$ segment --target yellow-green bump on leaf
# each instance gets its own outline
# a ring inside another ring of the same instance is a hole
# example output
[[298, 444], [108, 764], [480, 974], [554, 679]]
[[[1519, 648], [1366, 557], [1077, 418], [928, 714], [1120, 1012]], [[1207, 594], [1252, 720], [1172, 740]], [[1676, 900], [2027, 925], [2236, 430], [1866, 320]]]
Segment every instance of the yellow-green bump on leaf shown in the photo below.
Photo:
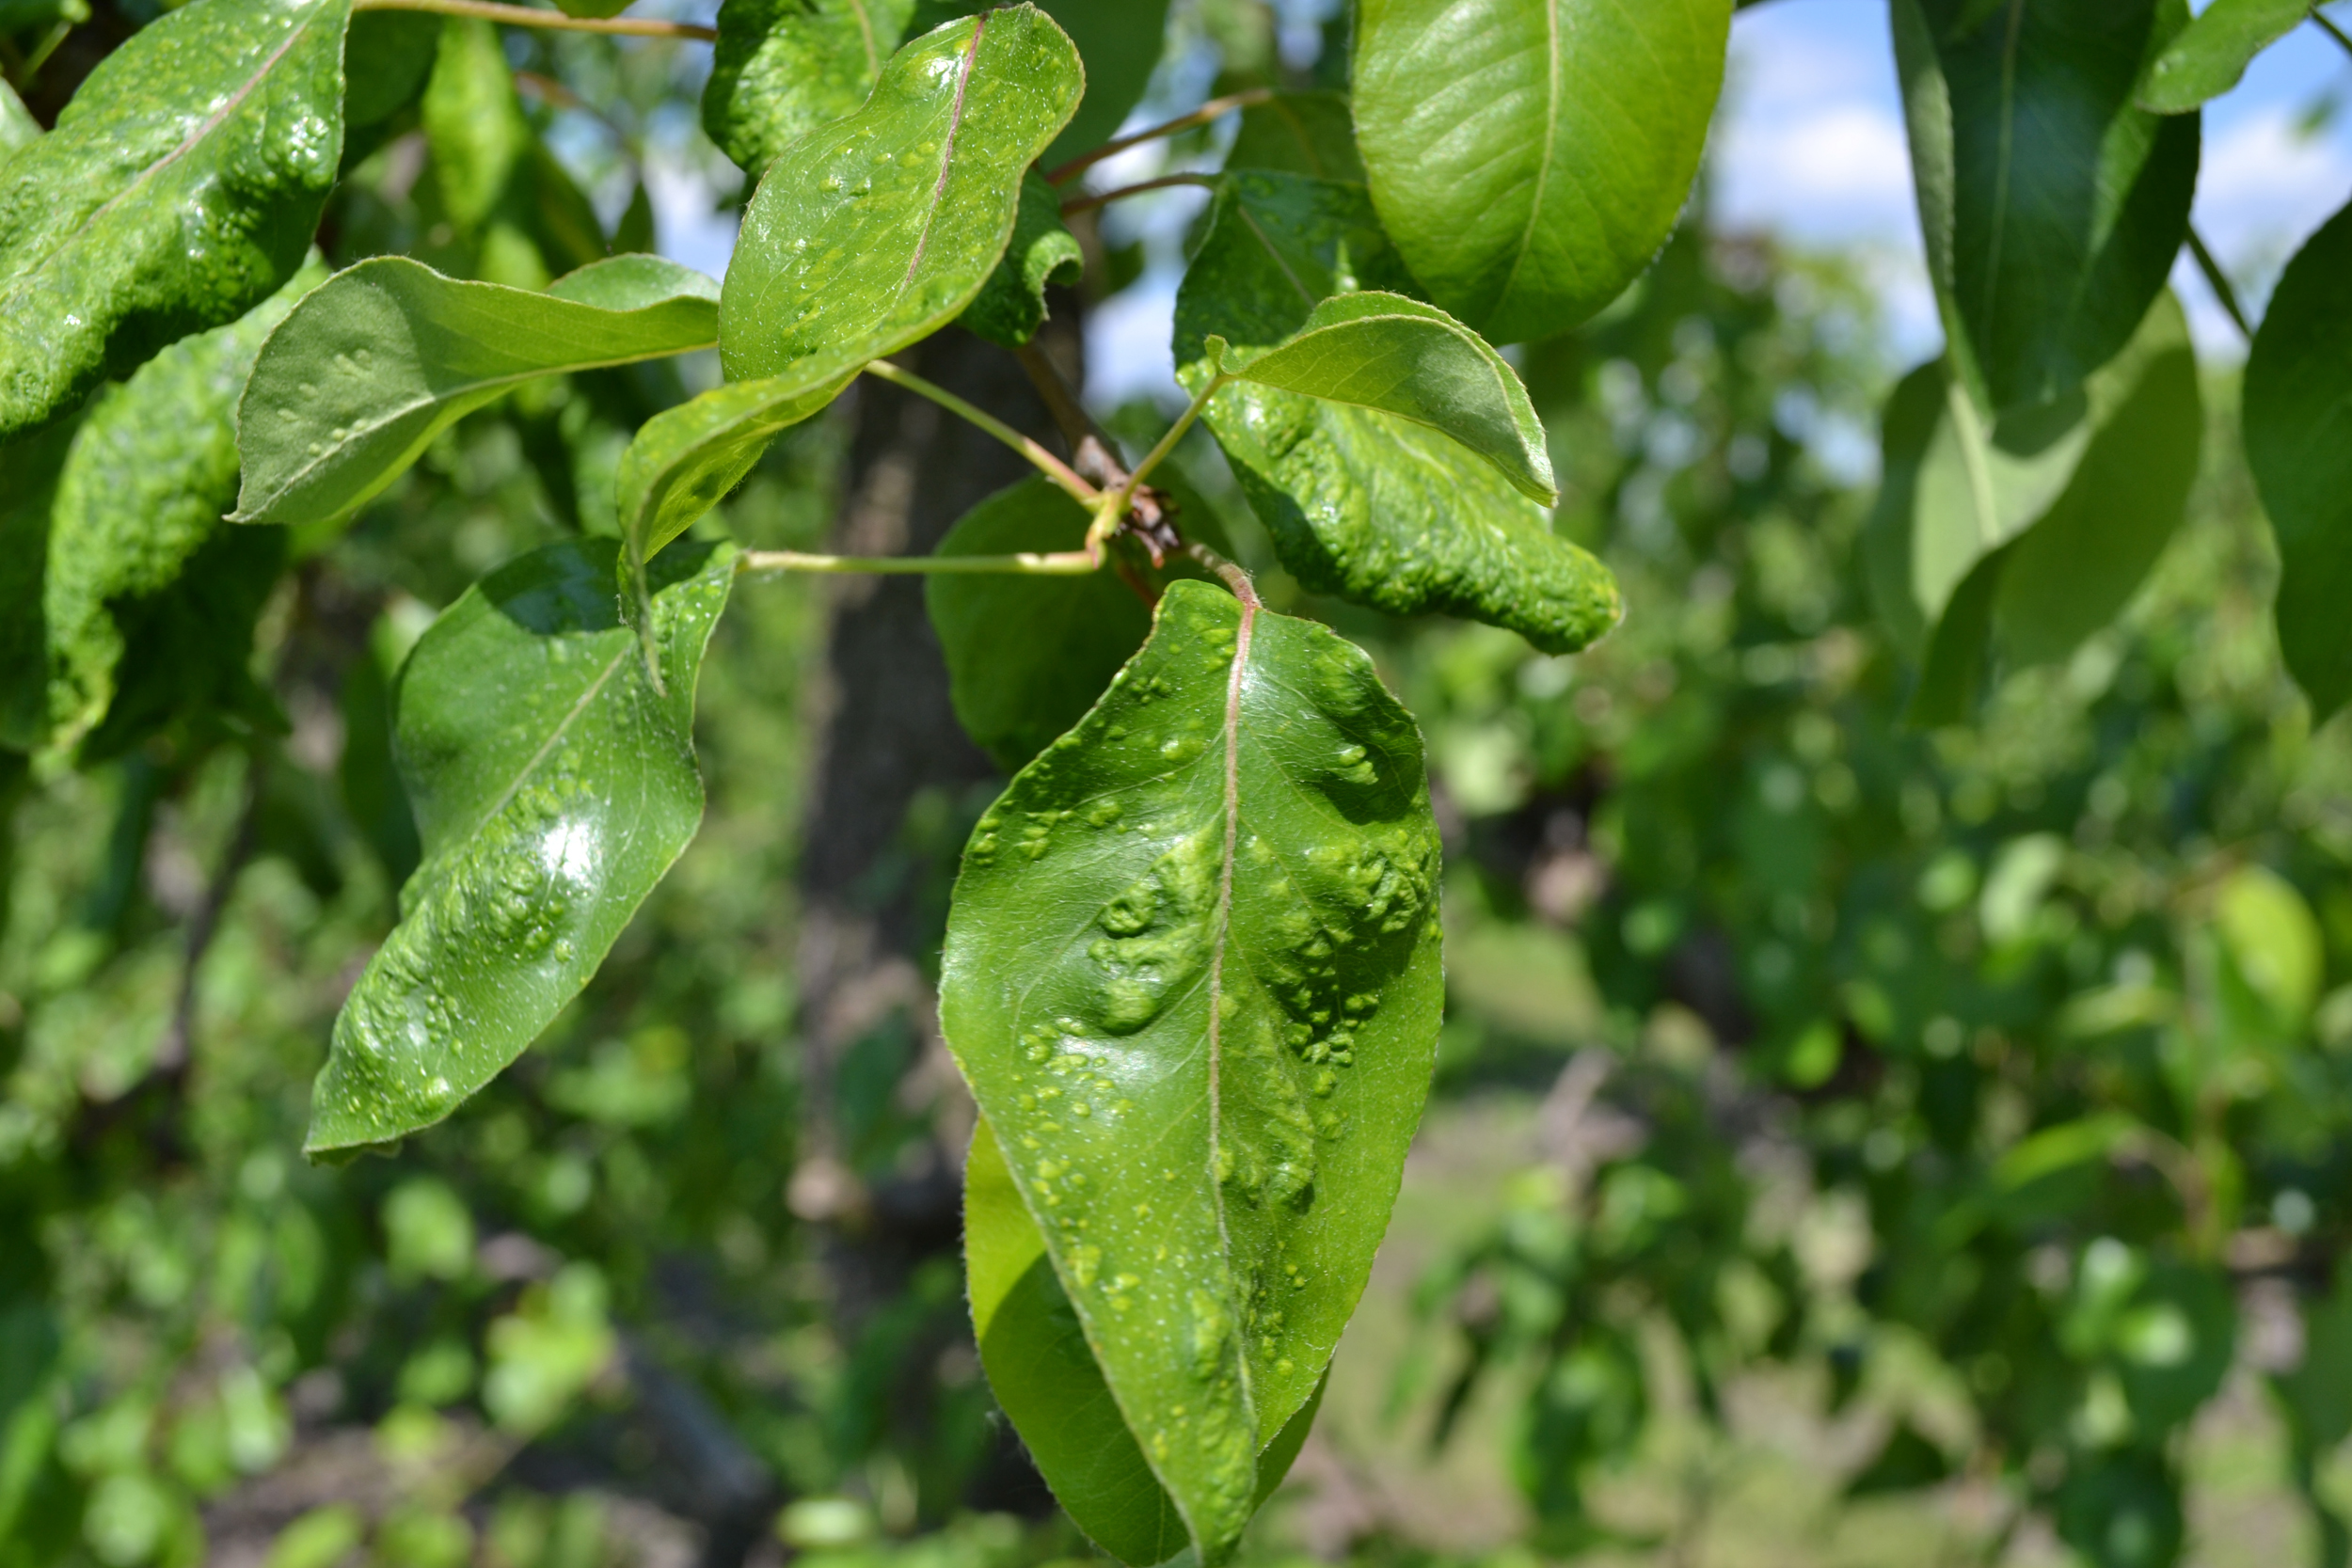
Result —
[[[1445, 612], [1504, 626], [1549, 653], [1580, 650], [1614, 626], [1622, 609], [1614, 579], [1597, 560], [1553, 531], [1549, 512], [1527, 491], [1550, 488], [1542, 436], [1514, 374], [1455, 323], [1406, 296], [1416, 287], [1388, 241], [1362, 186], [1273, 171], [1226, 176], [1177, 300], [1174, 349], [1180, 378], [1196, 390], [1208, 383], [1207, 340], [1226, 339], [1234, 363], [1257, 375], [1258, 356], [1322, 320], [1360, 342], [1395, 336], [1395, 347], [1348, 368], [1293, 362], [1298, 383], [1365, 397], [1343, 404], [1247, 380], [1217, 391], [1203, 414], [1287, 568], [1306, 586], [1403, 616]], [[1501, 456], [1484, 457], [1422, 419], [1440, 415]], [[1380, 292], [1371, 305], [1343, 301], [1359, 291]]]
[[1163, 597], [1152, 637], [1078, 726], [1027, 766], [974, 831], [956, 892], [943, 969], [942, 1022], [1126, 1426], [1209, 1568], [1227, 1560], [1257, 1503], [1262, 1433], [1281, 1432], [1312, 1397], [1366, 1281], [1428, 1086], [1442, 1001], [1437, 913], [1438, 848], [1417, 732], [1359, 650], [1322, 626], [1243, 605], [1218, 587], [1180, 580]]
[[754, 180], [791, 143], [815, 129], [848, 116], [864, 103], [886, 60], [896, 52], [914, 8], [914, 0], [723, 0], [718, 13], [711, 73], [702, 98], [702, 120], [710, 139]]
[[239, 439], [244, 467], [237, 522], [323, 523], [350, 515], [404, 472], [444, 428], [518, 385], [540, 376], [683, 354], [717, 342], [717, 283], [704, 275], [652, 256], [626, 256], [596, 262], [561, 278], [545, 293], [450, 278], [404, 257], [373, 258], [337, 275], [306, 297], [264, 345], [241, 402]]
[[[385, 1143], [437, 1122], [515, 1059], [590, 978], [633, 913], [694, 836], [704, 802], [691, 739], [695, 675], [734, 576], [731, 549], [704, 547], [674, 553], [651, 573], [651, 637], [644, 641], [618, 614], [613, 541], [587, 539], [547, 546], [489, 575], [443, 613], [410, 655], [394, 689], [394, 752], [421, 832], [425, 862], [402, 893], [402, 919], [371, 961], [336, 1021], [329, 1058], [315, 1085], [308, 1150], [316, 1153]], [[658, 688], [646, 664], [647, 641], [661, 664]]]
[[1024, 173], [1069, 119], [1084, 87], [1084, 74], [1072, 42], [1042, 11], [1025, 4], [950, 23], [906, 45], [887, 62], [864, 109], [802, 138], [770, 165], [750, 204], [727, 275], [721, 309], [722, 359], [731, 380], [775, 376], [814, 356], [862, 363], [934, 331], [962, 312], [986, 282], [1012, 237]]
[[52, 131], [0, 161], [0, 439], [40, 425], [110, 374], [121, 377], [178, 338], [231, 322], [286, 283], [302, 263], [342, 153], [342, 44], [350, 0], [195, 0], [135, 33], [89, 74]]
[[[976, 1127], [965, 1172], [965, 1260], [976, 1338], [991, 1386], [1064, 1510], [1095, 1544], [1120, 1560], [1143, 1568], [1169, 1560], [1190, 1545], [1182, 1517], [1145, 1460], [1106, 1384], [989, 1125], [983, 1118]], [[1326, 1385], [1260, 1448], [1254, 1504], [1262, 1507], [1288, 1473], [1312, 1426]]]
[[1497, 342], [1539, 339], [1574, 327], [1611, 301], [1648, 265], [1675, 226], [1695, 174], [1723, 77], [1732, 0], [1360, 0], [1353, 50], [1354, 118], [1374, 200], [1406, 259], [1434, 301]]

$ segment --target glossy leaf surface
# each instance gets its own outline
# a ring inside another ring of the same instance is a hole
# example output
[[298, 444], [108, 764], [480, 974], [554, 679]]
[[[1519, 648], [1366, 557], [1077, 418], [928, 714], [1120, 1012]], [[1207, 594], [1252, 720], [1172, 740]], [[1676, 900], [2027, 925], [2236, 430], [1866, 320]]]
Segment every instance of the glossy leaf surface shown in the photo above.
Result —
[[1289, 172], [1327, 180], [1363, 182], [1366, 177], [1346, 95], [1335, 92], [1276, 93], [1270, 100], [1244, 108], [1233, 145], [1229, 149], [1224, 166], [1231, 171], [1250, 168]]
[[240, 435], [245, 467], [238, 521], [322, 522], [350, 515], [409, 467], [442, 429], [522, 383], [544, 375], [681, 354], [714, 344], [717, 334], [716, 282], [703, 275], [651, 256], [613, 258], [561, 278], [547, 294], [449, 278], [405, 258], [374, 258], [339, 274], [311, 293], [265, 344], [243, 400]]
[[2276, 610], [2280, 647], [2288, 668], [2312, 702], [2316, 719], [2332, 714], [2352, 699], [2352, 626], [2344, 609], [2352, 599], [2352, 206], [2322, 227], [2289, 265], [2272, 297], [2244, 372], [2244, 446], [2280, 547], [2281, 577]]
[[1366, 291], [1321, 300], [1296, 332], [1271, 350], [1225, 361], [1226, 373], [1249, 383], [1391, 415], [1443, 433], [1492, 463], [1515, 486], [1548, 507], [1559, 499], [1543, 428], [1517, 374], [1488, 344], [1440, 310], [1400, 294]]
[[1895, 0], [1895, 36], [1931, 275], [1961, 381], [1986, 409], [2000, 410], [2065, 397], [2124, 346], [2161, 291], [2185, 238], [2199, 160], [2199, 122], [2150, 114], [2131, 101], [2137, 81], [2187, 21], [2186, 0], [2052, 0], [1994, 9], [1964, 0]]
[[[1138, 595], [1108, 569], [1082, 577], [941, 574], [926, 578], [926, 606], [946, 657], [954, 708], [963, 729], [1008, 771], [1017, 770], [1078, 721], [1150, 633], [1152, 616]], [[940, 555], [986, 555], [1069, 550], [1082, 547], [1090, 519], [1084, 508], [1041, 476], [1034, 476], [993, 496], [960, 519], [936, 548]]]
[[[1448, 436], [1392, 413], [1325, 402], [1279, 388], [1241, 383], [1218, 391], [1204, 415], [1290, 571], [1305, 585], [1400, 615], [1446, 612], [1505, 626], [1549, 652], [1583, 647], [1611, 627], [1620, 612], [1615, 584], [1599, 562], [1553, 532], [1546, 510], [1506, 480], [1502, 471]], [[1181, 378], [1205, 386], [1207, 338], [1223, 337], [1241, 358], [1291, 339], [1325, 299], [1365, 288], [1397, 293], [1412, 285], [1379, 228], [1363, 187], [1252, 171], [1225, 179], [1199, 253], [1179, 292], [1174, 349]]]
[[800, 136], [856, 111], [865, 102], [885, 62], [896, 51], [914, 9], [914, 0], [725, 0], [718, 13], [711, 73], [702, 97], [702, 122], [712, 140], [755, 181], [778, 154]]
[[1073, 286], [1083, 275], [1084, 260], [1080, 245], [1061, 220], [1058, 191], [1034, 171], [1025, 178], [1014, 232], [1003, 257], [960, 321], [968, 329], [1004, 347], [1017, 348], [1030, 341], [1047, 318], [1046, 290], [1050, 286]]
[[1723, 77], [1731, 0], [1361, 0], [1353, 52], [1355, 124], [1375, 202], [1397, 246], [1432, 299], [1496, 342], [1545, 338], [1577, 325], [1613, 299], [1644, 270], [1672, 230], [1697, 168]]
[[[1147, 1565], [1167, 1561], [1189, 1545], [1182, 1518], [1128, 1430], [1047, 1253], [1044, 1240], [1025, 1206], [992, 1130], [984, 1118], [977, 1124], [965, 1171], [965, 1261], [975, 1333], [991, 1386], [1063, 1508], [1098, 1546], [1126, 1563]], [[1261, 1507], [1285, 1477], [1311, 1430], [1324, 1392], [1320, 1384], [1312, 1397], [1260, 1449], [1254, 1504]]]
[[491, 574], [445, 611], [412, 652], [395, 688], [395, 752], [422, 838], [425, 863], [402, 894], [403, 918], [365, 970], [336, 1022], [329, 1059], [316, 1085], [308, 1147], [313, 1153], [387, 1142], [437, 1122], [515, 1059], [589, 979], [633, 913], [693, 837], [704, 803], [691, 739], [695, 675], [734, 573], [729, 550], [679, 551], [654, 572], [652, 637], [663, 675], [657, 692], [639, 636], [617, 614], [614, 545], [586, 539], [546, 546]]
[[1025, 171], [1069, 119], [1084, 83], [1077, 55], [1052, 20], [1024, 4], [948, 24], [905, 46], [889, 61], [864, 109], [797, 142], [770, 166], [749, 206], [724, 285], [721, 316], [723, 359], [731, 379], [771, 377], [816, 356], [855, 365], [891, 352], [956, 319], [986, 283], [1012, 236]]
[[1219, 587], [1178, 581], [1162, 599], [1152, 638], [1076, 729], [1025, 768], [973, 832], [950, 918], [942, 989], [943, 1030], [990, 1123], [1124, 1418], [1207, 1564], [1224, 1560], [1254, 1507], [1260, 1433], [1282, 1427], [1310, 1400], [1367, 1278], [1428, 1085], [1441, 1001], [1436, 913], [1438, 847], [1416, 732], [1359, 650], [1318, 626], [1244, 607]]
[[2169, 115], [2185, 113], [2235, 87], [2255, 56], [2310, 17], [2310, 0], [2217, 0], [2152, 61], [2135, 95], [2138, 105], [2153, 112]]
[[[238, 483], [237, 402], [263, 341], [326, 270], [314, 261], [287, 287], [233, 325], [181, 341], [92, 400], [60, 476], [52, 517], [43, 605], [48, 648], [50, 740], [59, 748], [73, 745], [107, 715], [135, 605], [170, 588], [192, 557], [221, 531]], [[250, 647], [249, 635], [215, 655], [241, 667]]]
[[59, 117], [54, 131], [0, 163], [0, 438], [40, 424], [109, 374], [125, 375], [173, 340], [230, 322], [283, 285], [302, 263], [342, 150], [342, 38], [349, 0], [198, 0], [140, 30], [99, 65]]

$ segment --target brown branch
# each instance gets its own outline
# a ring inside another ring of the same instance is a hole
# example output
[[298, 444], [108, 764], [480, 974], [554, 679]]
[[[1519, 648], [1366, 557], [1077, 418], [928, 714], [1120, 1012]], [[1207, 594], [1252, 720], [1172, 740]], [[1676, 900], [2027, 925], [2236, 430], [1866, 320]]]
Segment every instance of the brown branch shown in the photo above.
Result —
[[717, 29], [706, 25], [656, 19], [572, 17], [558, 11], [489, 0], [354, 0], [354, 10], [400, 9], [476, 18], [516, 26], [628, 36], [675, 38], [716, 41]]
[[1065, 218], [1094, 210], [1113, 201], [1160, 189], [1183, 186], [1215, 187], [1218, 182], [1216, 177], [1200, 173], [1185, 172], [1165, 176], [1106, 192], [1091, 194], [1064, 202], [1061, 212]]
[[1205, 103], [1200, 108], [1163, 123], [1114, 140], [1057, 166], [1044, 176], [1052, 184], [1063, 184], [1092, 166], [1131, 148], [1211, 122], [1230, 112], [1271, 100], [1276, 95], [1270, 88], [1253, 88]]

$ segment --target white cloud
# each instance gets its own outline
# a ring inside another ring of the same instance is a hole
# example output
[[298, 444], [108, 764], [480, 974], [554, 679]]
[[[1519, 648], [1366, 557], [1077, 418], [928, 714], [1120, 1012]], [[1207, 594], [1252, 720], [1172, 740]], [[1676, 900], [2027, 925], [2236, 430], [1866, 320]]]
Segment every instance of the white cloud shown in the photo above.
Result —
[[1730, 225], [1768, 227], [1797, 240], [1817, 242], [1899, 238], [1915, 228], [1909, 150], [1902, 124], [1876, 103], [1829, 101], [1788, 116], [1740, 115], [1724, 127], [1718, 141], [1718, 198], [1720, 217]]

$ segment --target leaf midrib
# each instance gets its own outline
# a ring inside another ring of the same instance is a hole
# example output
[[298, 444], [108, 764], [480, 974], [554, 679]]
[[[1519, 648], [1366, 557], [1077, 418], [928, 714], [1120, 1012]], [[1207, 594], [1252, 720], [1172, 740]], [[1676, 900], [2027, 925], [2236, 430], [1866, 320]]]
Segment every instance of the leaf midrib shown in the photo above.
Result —
[[959, 71], [946, 133], [944, 138], [940, 171], [925, 213], [923, 227], [897, 294], [901, 300], [914, 280], [928, 251], [928, 245], [952, 172], [957, 138], [964, 114], [968, 87], [990, 14], [984, 11], [977, 16]]
[[[1208, 982], [1207, 1070], [1208, 1145], [1206, 1172], [1223, 1259], [1230, 1271], [1234, 1250], [1230, 1230], [1219, 1163], [1222, 1150], [1221, 1082], [1221, 1025], [1224, 995], [1223, 970], [1230, 935], [1233, 875], [1238, 844], [1240, 715], [1259, 606], [1245, 598], [1238, 600], [1239, 612], [1223, 722], [1224, 768], [1223, 787], [1224, 838], [1219, 862], [1218, 895], [1212, 940]], [[1245, 1344], [1238, 1349], [1236, 1360], [1243, 1405], [1254, 1418], [1255, 1408], [1248, 1357]]]

